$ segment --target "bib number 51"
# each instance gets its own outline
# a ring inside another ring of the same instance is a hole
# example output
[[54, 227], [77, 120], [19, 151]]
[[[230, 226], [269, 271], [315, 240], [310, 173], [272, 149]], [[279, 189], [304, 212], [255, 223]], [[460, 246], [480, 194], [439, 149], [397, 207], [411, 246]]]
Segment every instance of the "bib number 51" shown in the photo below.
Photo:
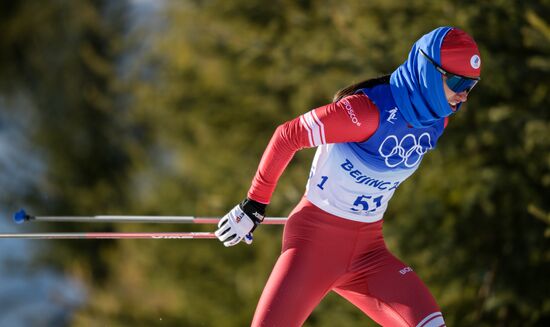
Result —
[[353, 204], [354, 207], [351, 208], [352, 211], [359, 212], [374, 212], [378, 208], [381, 206], [381, 201], [383, 196], [379, 196], [373, 199], [372, 196], [364, 195], [362, 195], [358, 197], [357, 198]]

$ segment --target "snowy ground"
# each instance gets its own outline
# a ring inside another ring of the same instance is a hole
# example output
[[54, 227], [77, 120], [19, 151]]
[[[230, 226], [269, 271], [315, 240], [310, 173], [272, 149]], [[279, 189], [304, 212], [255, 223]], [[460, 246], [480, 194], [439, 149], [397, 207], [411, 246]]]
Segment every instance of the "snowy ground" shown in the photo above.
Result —
[[[0, 326], [16, 327], [23, 326], [66, 326], [74, 310], [85, 301], [85, 295], [83, 289], [77, 282], [67, 277], [52, 272], [44, 268], [32, 268], [30, 259], [38, 246], [47, 241], [14, 240], [0, 240]], [[0, 232], [16, 232], [15, 228], [10, 224], [5, 212], [1, 212]]]
[[[72, 314], [76, 308], [85, 302], [86, 297], [83, 287], [70, 278], [32, 264], [33, 253], [42, 249], [48, 240], [16, 240], [0, 239], [0, 326], [18, 327], [37, 326], [53, 326], [58, 327], [67, 326]], [[25, 131], [34, 125], [32, 112], [26, 109], [33, 105], [28, 102], [24, 94], [20, 95], [11, 95], [9, 101], [0, 95], [0, 233], [17, 232], [17, 226], [12, 223], [10, 211], [20, 209], [11, 207], [24, 192], [27, 185], [32, 185], [33, 181], [39, 178], [44, 168], [34, 147], [26, 137]], [[164, 1], [142, 0], [130, 0], [132, 12], [133, 28], [140, 28], [146, 31], [154, 30], [154, 13], [162, 8]], [[16, 110], [6, 110], [6, 108], [16, 108]]]
[[[69, 278], [55, 273], [43, 267], [31, 264], [33, 256], [47, 241], [0, 239], [0, 326], [18, 327], [39, 326], [65, 327], [76, 307], [83, 304], [85, 299], [83, 288]], [[23, 98], [6, 101], [0, 96], [0, 233], [18, 232], [17, 227], [12, 221], [10, 211], [17, 209], [12, 205], [24, 205], [24, 203], [15, 204], [25, 194], [27, 187], [40, 177], [43, 167], [24, 131], [33, 118], [26, 115], [29, 104]], [[5, 110], [10, 107], [18, 110]]]

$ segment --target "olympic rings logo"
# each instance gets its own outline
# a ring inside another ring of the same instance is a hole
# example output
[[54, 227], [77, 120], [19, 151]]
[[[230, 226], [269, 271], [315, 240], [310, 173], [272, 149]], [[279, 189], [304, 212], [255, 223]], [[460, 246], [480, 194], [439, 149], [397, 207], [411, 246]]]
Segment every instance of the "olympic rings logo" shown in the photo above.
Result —
[[432, 148], [430, 135], [425, 132], [419, 136], [418, 141], [413, 134], [407, 134], [400, 140], [394, 135], [390, 135], [384, 139], [379, 148], [379, 153], [385, 160], [386, 165], [391, 168], [396, 167], [403, 163], [406, 167], [410, 168], [416, 166], [420, 161], [425, 153]]

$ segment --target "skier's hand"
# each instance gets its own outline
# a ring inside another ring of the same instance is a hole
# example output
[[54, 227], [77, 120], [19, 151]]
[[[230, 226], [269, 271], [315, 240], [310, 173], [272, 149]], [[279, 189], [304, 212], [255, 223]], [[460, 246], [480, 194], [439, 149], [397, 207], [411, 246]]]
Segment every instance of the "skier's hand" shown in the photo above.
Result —
[[255, 229], [264, 219], [266, 205], [247, 198], [223, 217], [218, 224], [218, 228], [215, 233], [219, 240], [227, 247], [235, 245], [244, 240], [246, 244], [251, 244], [253, 240], [252, 233]]

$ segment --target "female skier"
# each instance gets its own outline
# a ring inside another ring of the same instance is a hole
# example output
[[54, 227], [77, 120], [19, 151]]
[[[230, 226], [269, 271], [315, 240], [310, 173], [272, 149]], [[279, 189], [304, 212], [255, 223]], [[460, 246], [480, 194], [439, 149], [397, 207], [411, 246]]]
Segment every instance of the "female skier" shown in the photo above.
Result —
[[252, 243], [252, 232], [261, 223], [278, 179], [296, 151], [306, 147], [317, 147], [304, 197], [290, 214], [284, 230], [282, 251], [274, 267], [257, 306], [251, 326], [301, 326], [323, 297], [332, 290], [344, 297], [382, 326], [405, 326], [434, 327], [445, 326], [444, 319], [431, 293], [413, 270], [390, 253], [386, 247], [382, 233], [382, 218], [391, 197], [400, 184], [417, 169], [424, 155], [434, 148], [447, 123], [447, 117], [458, 110], [480, 78], [480, 54], [475, 41], [462, 30], [450, 27], [440, 27], [421, 37], [413, 46], [406, 61], [390, 75], [352, 85], [338, 92], [333, 103], [310, 111], [278, 127], [263, 155], [246, 199], [222, 218], [215, 235], [228, 247], [243, 241]]

